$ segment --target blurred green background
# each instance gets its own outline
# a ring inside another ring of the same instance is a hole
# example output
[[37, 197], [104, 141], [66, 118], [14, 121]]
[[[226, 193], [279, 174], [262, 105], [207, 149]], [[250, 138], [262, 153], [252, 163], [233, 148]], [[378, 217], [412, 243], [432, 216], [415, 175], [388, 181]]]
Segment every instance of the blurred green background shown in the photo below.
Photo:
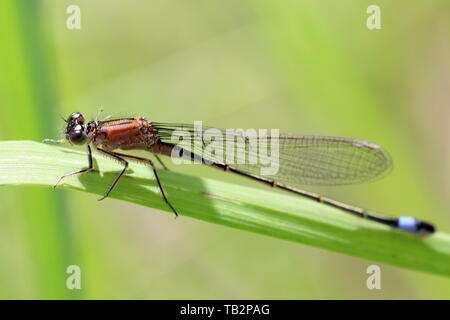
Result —
[[[283, 131], [358, 137], [376, 142], [389, 150], [395, 162], [395, 169], [385, 179], [366, 185], [312, 190], [381, 212], [422, 217], [435, 222], [442, 231], [450, 231], [448, 195], [450, 191], [449, 99], [450, 95], [450, 3], [446, 0], [418, 1], [313, 1], [235, 0], [67, 1], [3, 1], [0, 6], [0, 140], [39, 140], [59, 137], [64, 124], [60, 118], [76, 110], [94, 118], [100, 106], [115, 117], [141, 115], [156, 121], [189, 123], [199, 119], [212, 126], [239, 128], [279, 128]], [[450, 279], [382, 265], [382, 290], [366, 289], [366, 268], [373, 262], [181, 217], [175, 220], [173, 215], [111, 199], [98, 203], [97, 196], [72, 191], [33, 187], [0, 187], [0, 298], [87, 299], [105, 298], [146, 299], [217, 299], [221, 298], [290, 299], [349, 299], [450, 298]], [[206, 168], [171, 168], [233, 182], [261, 186]], [[81, 266], [82, 290], [66, 290], [66, 267], [73, 264]], [[366, 9], [371, 3], [381, 6], [382, 30], [368, 30]], [[73, 3], [81, 7], [81, 30], [68, 30], [66, 8]]]

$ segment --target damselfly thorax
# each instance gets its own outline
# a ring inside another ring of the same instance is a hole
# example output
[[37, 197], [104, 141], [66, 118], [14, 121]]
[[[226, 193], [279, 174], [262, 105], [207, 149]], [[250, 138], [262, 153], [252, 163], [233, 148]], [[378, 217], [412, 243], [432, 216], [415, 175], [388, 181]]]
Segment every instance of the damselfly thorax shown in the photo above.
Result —
[[89, 140], [97, 147], [101, 147], [106, 150], [113, 150], [117, 149], [128, 150], [150, 150], [154, 144], [160, 141], [157, 135], [157, 131], [152, 126], [150, 122], [143, 118], [128, 118], [123, 119], [104, 121], [92, 121], [87, 124], [86, 132]]

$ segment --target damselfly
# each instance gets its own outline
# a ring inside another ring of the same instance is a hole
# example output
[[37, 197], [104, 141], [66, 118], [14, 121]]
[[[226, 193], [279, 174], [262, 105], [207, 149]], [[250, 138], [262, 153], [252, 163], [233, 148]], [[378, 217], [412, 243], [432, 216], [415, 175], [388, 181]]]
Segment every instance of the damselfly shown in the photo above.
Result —
[[[55, 187], [65, 178], [93, 170], [92, 152], [91, 147], [95, 148], [99, 153], [117, 160], [122, 164], [123, 168], [101, 199], [107, 198], [129, 166], [127, 160], [135, 160], [149, 166], [152, 170], [164, 200], [174, 213], [179, 214], [168, 199], [153, 161], [142, 157], [117, 152], [114, 150], [143, 150], [151, 152], [165, 169], [164, 164], [157, 155], [162, 155], [204, 163], [217, 168], [244, 176], [332, 206], [359, 217], [367, 219], [395, 228], [418, 234], [430, 234], [436, 231], [431, 223], [408, 216], [396, 217], [387, 217], [310, 192], [300, 189], [305, 185], [340, 185], [360, 183], [370, 181], [380, 176], [392, 167], [392, 162], [388, 153], [378, 145], [364, 140], [340, 137], [314, 135], [280, 134], [275, 137], [267, 137], [265, 143], [277, 144], [279, 153], [276, 162], [277, 172], [269, 176], [261, 176], [262, 163], [228, 163], [223, 155], [230, 151], [224, 146], [220, 151], [221, 157], [217, 156], [219, 152], [204, 152], [205, 141], [203, 134], [212, 128], [202, 127], [199, 134], [194, 125], [152, 122], [140, 117], [86, 122], [84, 116], [77, 111], [69, 116], [66, 121], [65, 139], [61, 140], [46, 139], [45, 141], [59, 143], [69, 142], [76, 145], [87, 144], [88, 168], [68, 173], [59, 178]], [[243, 143], [234, 151], [251, 158], [253, 151], [249, 138], [244, 133], [214, 128], [215, 132], [223, 133], [224, 140], [239, 140]], [[180, 136], [187, 133], [191, 135], [191, 143], [180, 144]]]

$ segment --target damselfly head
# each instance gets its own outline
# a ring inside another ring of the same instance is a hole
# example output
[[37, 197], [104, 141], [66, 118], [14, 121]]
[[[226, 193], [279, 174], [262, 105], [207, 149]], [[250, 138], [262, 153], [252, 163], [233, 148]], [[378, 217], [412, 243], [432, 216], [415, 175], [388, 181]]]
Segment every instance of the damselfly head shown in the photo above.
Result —
[[85, 143], [87, 139], [84, 123], [85, 123], [85, 119], [83, 115], [79, 112], [75, 112], [70, 115], [66, 121], [67, 122], [67, 126], [65, 134], [66, 134], [66, 139], [72, 143], [76, 145], [80, 145]]

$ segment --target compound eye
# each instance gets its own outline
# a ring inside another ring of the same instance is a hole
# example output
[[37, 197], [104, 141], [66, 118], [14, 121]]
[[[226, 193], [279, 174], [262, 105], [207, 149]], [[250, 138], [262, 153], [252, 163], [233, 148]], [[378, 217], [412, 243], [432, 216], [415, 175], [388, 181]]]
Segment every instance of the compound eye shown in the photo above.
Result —
[[82, 144], [86, 141], [86, 136], [81, 127], [82, 126], [77, 126], [74, 130], [70, 131], [67, 135], [67, 139], [72, 143], [77, 145]]
[[83, 115], [82, 114], [78, 112], [73, 112], [69, 117], [67, 122], [70, 123], [80, 124], [80, 125], [84, 124], [85, 120]]

